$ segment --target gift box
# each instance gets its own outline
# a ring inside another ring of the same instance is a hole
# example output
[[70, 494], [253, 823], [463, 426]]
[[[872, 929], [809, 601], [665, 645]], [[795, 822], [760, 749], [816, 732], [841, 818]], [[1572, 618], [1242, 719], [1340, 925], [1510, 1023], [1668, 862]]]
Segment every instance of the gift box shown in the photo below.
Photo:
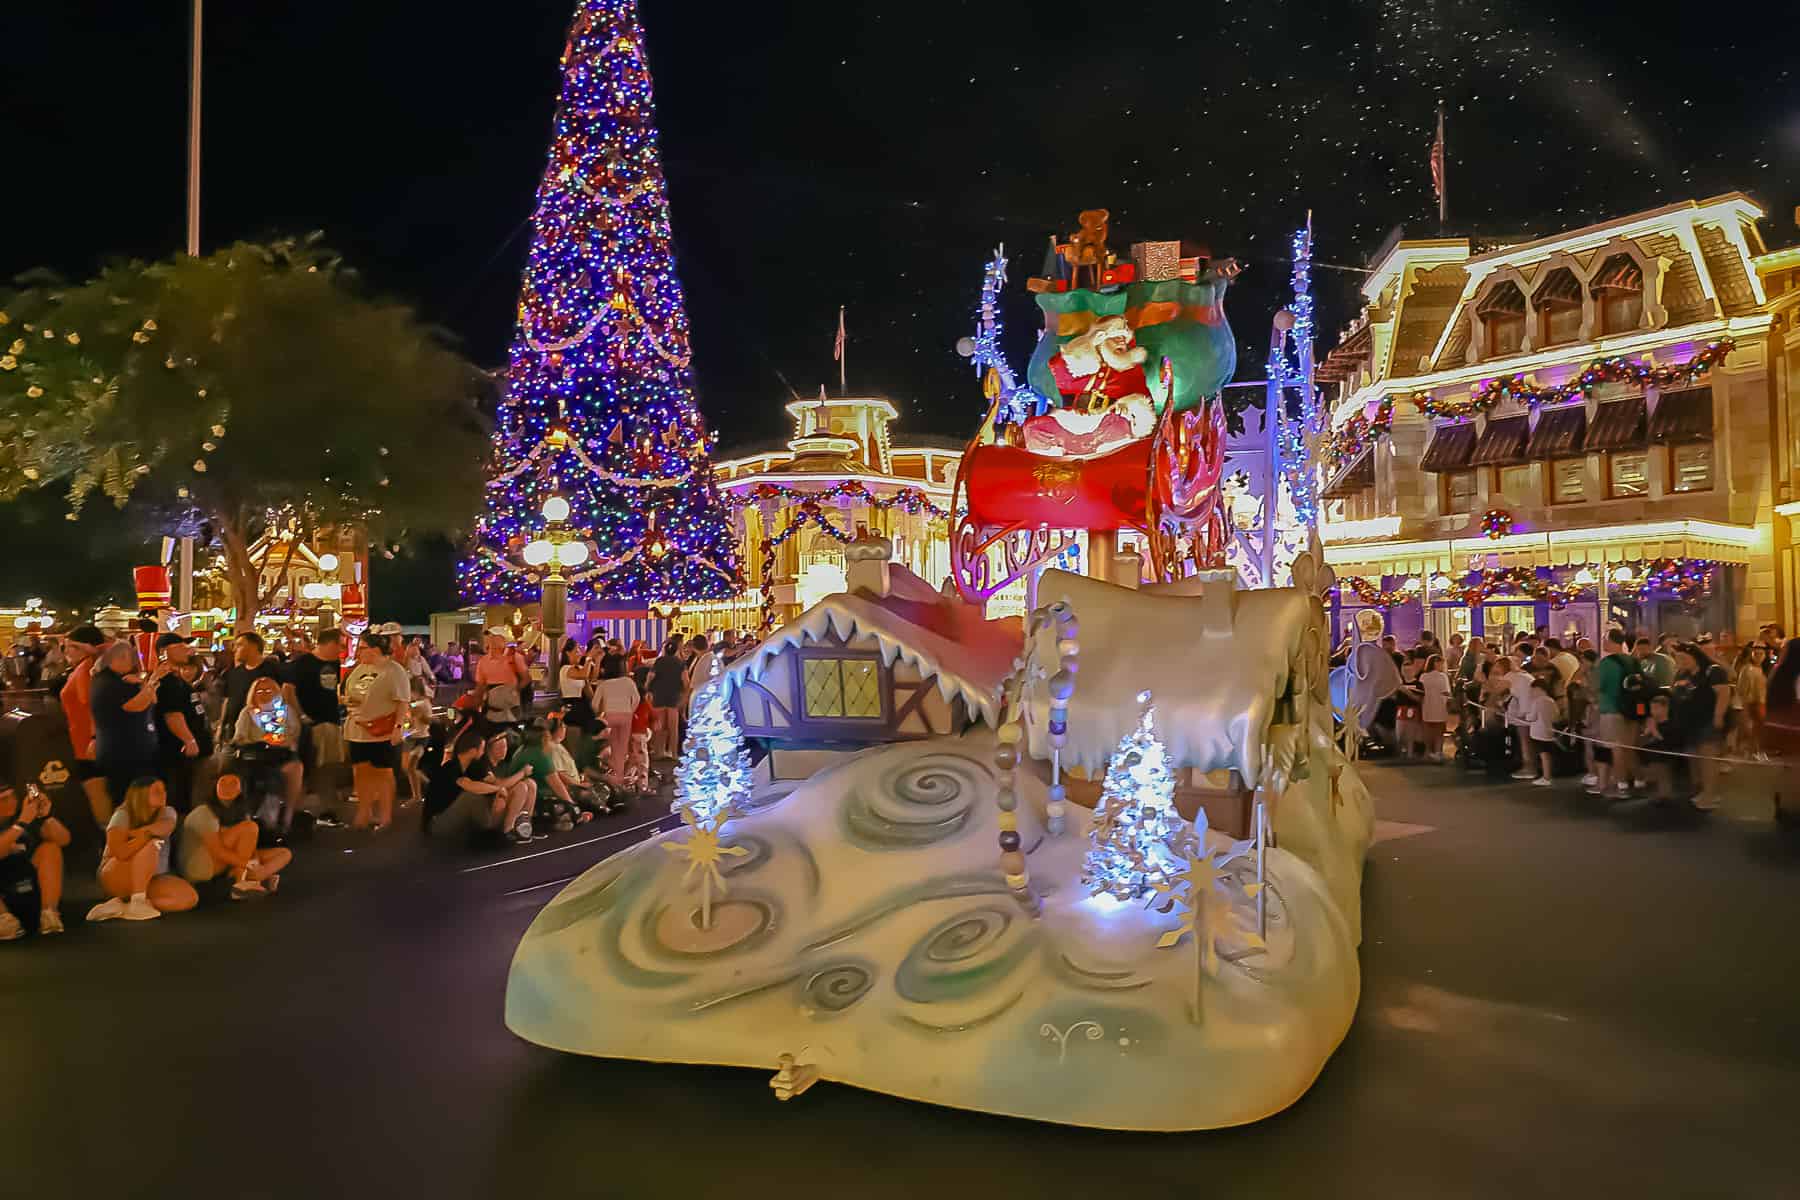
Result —
[[1135, 279], [1142, 281], [1155, 281], [1177, 278], [1180, 268], [1180, 243], [1176, 241], [1134, 243], [1131, 248], [1131, 259], [1136, 272]]

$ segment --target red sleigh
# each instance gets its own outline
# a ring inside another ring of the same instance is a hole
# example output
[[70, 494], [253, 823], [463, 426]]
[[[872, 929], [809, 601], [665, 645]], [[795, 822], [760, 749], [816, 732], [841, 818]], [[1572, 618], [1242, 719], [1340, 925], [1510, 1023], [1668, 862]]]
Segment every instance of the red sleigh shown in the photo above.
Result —
[[[1186, 574], [1190, 563], [1197, 569], [1222, 566], [1226, 541], [1219, 487], [1224, 465], [1225, 419], [1222, 400], [1215, 398], [1182, 413], [1165, 408], [1152, 435], [1092, 459], [1074, 460], [1038, 455], [1013, 445], [973, 440], [965, 449], [953, 492], [954, 525], [950, 543], [953, 576], [964, 599], [977, 604], [1067, 549], [1078, 529], [1096, 533], [1130, 529], [1144, 535], [1155, 579], [1172, 581]], [[996, 412], [991, 409], [982, 431], [994, 428]]]

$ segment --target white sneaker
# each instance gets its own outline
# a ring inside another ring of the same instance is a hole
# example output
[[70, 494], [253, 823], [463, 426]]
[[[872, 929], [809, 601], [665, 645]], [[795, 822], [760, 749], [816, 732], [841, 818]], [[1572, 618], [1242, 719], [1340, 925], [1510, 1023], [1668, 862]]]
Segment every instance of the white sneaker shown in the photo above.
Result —
[[144, 921], [160, 918], [163, 914], [150, 903], [147, 898], [134, 897], [126, 905], [122, 914], [123, 918], [130, 921]]
[[14, 915], [3, 906], [0, 906], [0, 942], [16, 940], [25, 936], [26, 930]]
[[1536, 772], [1522, 769], [1512, 773], [1510, 777], [1515, 780], [1526, 781], [1537, 778]]
[[1549, 787], [1553, 786], [1551, 779], [1546, 776], [1539, 776], [1533, 782], [1533, 786], [1540, 787]]
[[44, 908], [40, 910], [39, 929], [39, 935], [49, 935], [60, 934], [65, 931], [64, 924], [58, 909], [52, 908]]
[[1595, 774], [1588, 774], [1583, 776], [1583, 786], [1589, 788], [1596, 788], [1599, 782], [1599, 777]]
[[1705, 793], [1694, 795], [1691, 802], [1696, 809], [1707, 812], [1714, 811], [1720, 807], [1720, 801], [1715, 797]]
[[119, 918], [125, 915], [127, 907], [125, 900], [114, 897], [102, 902], [90, 909], [85, 918], [88, 922], [100, 922]]

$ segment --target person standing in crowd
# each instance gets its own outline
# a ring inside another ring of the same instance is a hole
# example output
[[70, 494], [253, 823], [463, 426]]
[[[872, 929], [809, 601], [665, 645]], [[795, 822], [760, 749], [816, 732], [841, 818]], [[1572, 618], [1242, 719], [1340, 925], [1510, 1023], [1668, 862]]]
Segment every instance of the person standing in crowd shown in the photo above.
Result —
[[38, 934], [53, 935], [65, 932], [59, 908], [63, 890], [64, 850], [70, 843], [70, 833], [51, 813], [50, 798], [35, 786], [29, 786], [23, 803], [12, 786], [0, 781], [0, 942], [24, 937], [26, 930], [15, 914], [6, 907], [4, 897], [35, 889], [38, 897]]
[[[1651, 686], [1660, 689], [1672, 688], [1678, 670], [1672, 655], [1661, 651], [1656, 643], [1646, 636], [1639, 636], [1634, 646], [1634, 651]], [[1664, 640], [1672, 640], [1666, 634]]]
[[[152, 777], [140, 777], [124, 790], [122, 803], [107, 824], [99, 878], [109, 898], [90, 909], [86, 918], [90, 923], [121, 918], [130, 921], [152, 920], [166, 913], [186, 911], [197, 903], [197, 894], [188, 882], [170, 873], [170, 841], [178, 825], [173, 810], [167, 806], [164, 783]], [[129, 645], [118, 646], [128, 660], [131, 653]]]
[[684, 675], [684, 693], [686, 700], [685, 707], [691, 710], [694, 695], [710, 679], [712, 666], [717, 654], [711, 649], [705, 635], [694, 635], [689, 644], [692, 655]]
[[1552, 692], [1554, 681], [1549, 673], [1533, 676], [1526, 672], [1515, 673], [1530, 679], [1521, 718], [1523, 766], [1512, 778], [1531, 781], [1538, 787], [1552, 787], [1553, 760], [1558, 713], [1557, 704]]
[[[287, 684], [283, 665], [264, 653], [265, 643], [261, 636], [251, 630], [237, 636], [233, 644], [234, 664], [224, 674], [225, 702], [218, 741], [223, 745], [233, 739], [239, 718], [254, 681], [265, 678], [272, 680], [283, 691], [289, 704], [297, 707], [297, 699]], [[304, 785], [303, 769], [297, 756], [283, 767], [284, 796], [283, 805], [284, 818], [288, 820], [299, 805]]]
[[616, 791], [623, 792], [631, 747], [630, 743], [633, 715], [641, 699], [635, 684], [626, 674], [624, 656], [608, 654], [602, 664], [602, 677], [594, 689], [599, 718], [604, 726], [608, 743], [607, 781]]
[[206, 724], [203, 698], [182, 669], [192, 660], [190, 639], [171, 631], [158, 636], [154, 649], [169, 670], [157, 686], [154, 708], [157, 742], [157, 768], [166, 785], [170, 802], [178, 813], [185, 813], [194, 799], [196, 767], [212, 753], [212, 735]]
[[1465, 638], [1459, 631], [1450, 635], [1444, 657], [1444, 666], [1447, 674], [1454, 676], [1458, 674], [1465, 651]]
[[1423, 728], [1427, 762], [1439, 763], [1443, 762], [1443, 744], [1450, 713], [1452, 692], [1449, 676], [1445, 671], [1443, 655], [1431, 654], [1426, 661], [1425, 668], [1418, 679], [1418, 690], [1420, 697], [1420, 718]]
[[1518, 780], [1529, 780], [1537, 777], [1530, 741], [1530, 725], [1534, 708], [1533, 691], [1536, 678], [1532, 669], [1535, 653], [1526, 649], [1529, 643], [1519, 643], [1522, 652], [1521, 665], [1507, 676], [1508, 694], [1506, 704], [1508, 729], [1514, 740], [1514, 750], [1520, 765], [1512, 777]]
[[1545, 640], [1544, 647], [1548, 653], [1550, 665], [1556, 669], [1560, 677], [1561, 684], [1566, 688], [1570, 680], [1580, 667], [1580, 660], [1578, 656], [1565, 648], [1561, 640], [1554, 636]]
[[283, 847], [258, 849], [260, 830], [245, 801], [243, 779], [229, 770], [220, 774], [209, 795], [188, 814], [182, 824], [181, 874], [197, 890], [217, 881], [229, 880], [232, 901], [277, 891], [281, 873], [292, 861], [292, 852]]
[[73, 775], [79, 781], [86, 796], [96, 827], [103, 829], [113, 812], [113, 801], [106, 781], [95, 760], [95, 729], [91, 707], [91, 688], [97, 653], [107, 639], [96, 626], [84, 625], [75, 628], [63, 639], [69, 662], [69, 675], [59, 695], [74, 756]]
[[325, 812], [333, 811], [345, 757], [339, 691], [344, 644], [341, 632], [333, 627], [319, 632], [312, 650], [296, 656], [287, 669], [286, 685], [294, 701], [301, 724], [299, 752], [304, 787], [305, 772], [312, 772], [312, 785]]
[[1733, 706], [1735, 724], [1732, 737], [1733, 753], [1758, 759], [1764, 757], [1762, 749], [1763, 733], [1767, 711], [1768, 683], [1767, 648], [1761, 642], [1750, 642], [1738, 652], [1733, 671]]
[[475, 663], [474, 686], [478, 698], [476, 710], [485, 713], [492, 724], [509, 725], [521, 719], [530, 678], [529, 669], [520, 652], [508, 645], [505, 634], [491, 630], [485, 635], [486, 653]]
[[1676, 648], [1677, 676], [1672, 705], [1674, 718], [1682, 730], [1684, 740], [1700, 758], [1698, 762], [1699, 791], [1693, 802], [1698, 809], [1709, 810], [1718, 807], [1719, 756], [1723, 753], [1725, 738], [1728, 732], [1733, 690], [1729, 673], [1712, 659], [1698, 643], [1679, 643]]
[[[1596, 735], [1600, 742], [1595, 751], [1595, 783], [1588, 791], [1605, 797], [1614, 791], [1625, 794], [1629, 789], [1633, 767], [1631, 751], [1636, 742], [1637, 726], [1631, 710], [1631, 693], [1644, 675], [1643, 655], [1635, 655], [1627, 650], [1632, 644], [1622, 630], [1612, 627], [1606, 635], [1608, 653], [1593, 668], [1593, 685]], [[1638, 647], [1647, 651], [1648, 639], [1638, 639]]]
[[399, 764], [399, 747], [408, 723], [411, 698], [409, 678], [403, 668], [390, 657], [390, 643], [383, 634], [366, 634], [357, 648], [358, 663], [344, 682], [344, 698], [349, 714], [345, 728], [356, 793], [359, 803], [353, 826], [381, 831], [392, 824], [395, 793], [395, 770]]
[[588, 730], [593, 725], [593, 711], [589, 697], [590, 687], [590, 668], [583, 656], [578, 642], [572, 638], [566, 640], [562, 646], [555, 684], [561, 703], [563, 718], [567, 724], [581, 730]]
[[652, 664], [648, 679], [648, 691], [653, 709], [652, 722], [652, 756], [672, 760], [677, 758], [679, 750], [679, 730], [685, 666], [680, 656], [681, 643], [679, 637], [669, 637], [664, 644], [661, 655]]
[[154, 775], [157, 745], [152, 709], [160, 682], [168, 673], [167, 667], [159, 667], [146, 677], [135, 673], [134, 650], [128, 642], [111, 642], [100, 653], [89, 696], [94, 730], [95, 761], [106, 780], [110, 794], [122, 796], [129, 785], [137, 778]]

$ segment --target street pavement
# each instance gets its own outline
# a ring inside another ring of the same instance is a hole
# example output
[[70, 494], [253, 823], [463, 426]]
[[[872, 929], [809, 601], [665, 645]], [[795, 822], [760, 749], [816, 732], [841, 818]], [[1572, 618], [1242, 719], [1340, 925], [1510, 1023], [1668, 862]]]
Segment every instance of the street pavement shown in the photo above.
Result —
[[472, 856], [423, 847], [416, 834], [326, 831], [301, 848], [279, 896], [132, 925], [82, 926], [89, 885], [80, 884], [67, 936], [0, 946], [0, 1195], [26, 1197], [738, 1197], [811, 1193], [869, 1198], [1167, 1195], [1392, 1197], [1771, 1196], [1799, 1194], [1791, 1133], [1800, 1096], [1800, 837], [1775, 833], [1763, 802], [1769, 778], [1735, 774], [1728, 806], [1696, 827], [1618, 816], [1568, 784], [1545, 790], [1467, 776], [1450, 767], [1367, 767], [1382, 822], [1365, 878], [1364, 992], [1356, 1025], [1309, 1095], [1286, 1113], [1246, 1128], [1188, 1135], [1122, 1135], [1047, 1126], [917, 1105], [828, 1083], [779, 1105], [761, 1072], [608, 1062], [561, 1055], [517, 1041], [500, 1022], [505, 975], [517, 937], [567, 878], [668, 822], [653, 806], [503, 854]]

